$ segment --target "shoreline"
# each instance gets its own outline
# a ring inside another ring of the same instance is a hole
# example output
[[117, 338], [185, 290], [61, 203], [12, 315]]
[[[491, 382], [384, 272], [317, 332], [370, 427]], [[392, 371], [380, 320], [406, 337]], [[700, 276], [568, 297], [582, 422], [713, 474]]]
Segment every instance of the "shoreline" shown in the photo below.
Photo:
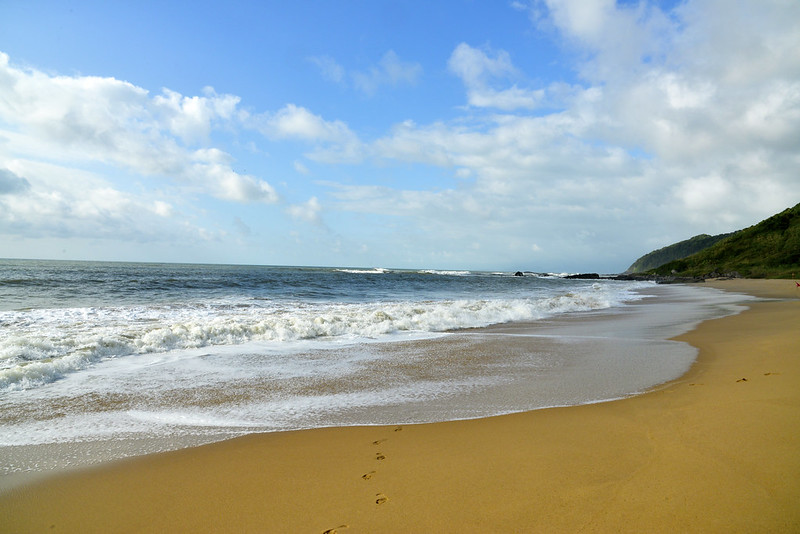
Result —
[[[29, 443], [4, 443], [0, 448], [0, 494], [35, 478], [42, 479], [65, 471], [95, 466], [125, 458], [193, 447], [251, 434], [316, 428], [426, 423], [480, 418], [540, 409], [605, 402], [641, 394], [685, 374], [698, 354], [690, 345], [669, 339], [693, 328], [699, 321], [740, 311], [740, 297], [709, 288], [648, 285], [634, 290], [639, 296], [619, 306], [547, 317], [532, 321], [508, 322], [483, 327], [455, 330], [431, 339], [390, 341], [345, 346], [332, 352], [310, 353], [303, 359], [354, 362], [362, 368], [357, 374], [350, 370], [334, 380], [322, 378], [316, 387], [317, 398], [358, 394], [371, 396], [344, 410], [321, 410], [313, 405], [284, 422], [275, 417], [277, 406], [266, 403], [239, 416], [240, 420], [261, 421], [262, 425], [236, 430], [227, 425], [183, 426], [135, 432], [127, 425], [127, 432], [74, 441], [68, 438], [88, 423], [81, 420], [81, 406], [102, 435], [104, 425], [125, 414], [126, 408], [158, 417], [159, 404], [151, 398], [100, 394], [87, 403], [79, 388], [60, 382], [61, 393], [43, 398], [28, 416], [39, 422], [39, 430], [59, 440]], [[271, 394], [272, 381], [216, 384], [205, 382], [193, 389], [163, 390], [163, 397], [177, 404], [161, 404], [178, 422], [182, 396], [211, 414], [220, 412], [216, 399], [236, 399], [244, 407]], [[46, 414], [54, 411], [64, 414], [49, 423], [36, 419], [38, 413]], [[224, 411], [234, 417], [242, 412], [235, 404]], [[432, 396], [432, 384], [443, 387]], [[14, 426], [8, 427], [9, 437], [14, 435]]]
[[604, 403], [545, 409], [480, 419], [416, 425], [330, 428], [248, 436], [205, 446], [119, 461], [112, 464], [56, 476], [0, 495], [0, 520], [20, 532], [47, 530], [51, 526], [71, 532], [152, 530], [354, 532], [426, 531], [727, 531], [786, 531], [800, 528], [800, 514], [795, 505], [800, 496], [800, 393], [798, 389], [800, 343], [796, 334], [800, 305], [793, 281], [711, 281], [708, 286], [780, 301], [751, 302], [742, 314], [703, 322], [693, 331], [678, 337], [701, 350], [687, 374], [646, 394]]
[[[87, 372], [86, 380], [104, 383], [110, 377], [119, 386], [82, 390], [83, 384], [68, 379], [52, 385], [36, 403], [4, 403], [0, 471], [0, 493], [46, 471], [74, 470], [128, 457], [193, 447], [249, 434], [314, 428], [424, 423], [477, 418], [547, 408], [602, 402], [636, 395], [683, 375], [697, 356], [697, 349], [668, 339], [691, 329], [700, 320], [733, 312], [740, 297], [708, 288], [647, 285], [632, 290], [639, 295], [618, 306], [451, 331], [429, 338], [356, 343], [337, 348], [288, 356], [289, 382], [270, 379], [270, 369], [254, 367], [251, 381], [225, 381], [227, 356], [185, 360], [203, 366], [197, 385], [189, 386], [185, 377], [178, 387], [162, 383], [158, 395], [136, 395], [136, 384], [147, 391], [154, 377], [137, 373], [142, 369], [161, 369], [163, 373], [198, 372], [192, 366], [148, 365], [148, 357], [114, 360]], [[247, 358], [248, 348], [235, 347], [244, 356], [233, 360], [234, 368], [249, 360], [251, 365], [262, 366], [262, 358]], [[319, 378], [302, 380], [304, 367], [310, 363], [323, 372]], [[304, 399], [308, 402], [302, 410], [292, 410], [294, 404]], [[300, 397], [289, 401], [285, 395], [297, 392], [300, 385]], [[290, 417], [281, 417], [282, 410], [294, 412]], [[237, 428], [228, 421], [246, 423]], [[202, 417], [207, 422], [193, 425]]]

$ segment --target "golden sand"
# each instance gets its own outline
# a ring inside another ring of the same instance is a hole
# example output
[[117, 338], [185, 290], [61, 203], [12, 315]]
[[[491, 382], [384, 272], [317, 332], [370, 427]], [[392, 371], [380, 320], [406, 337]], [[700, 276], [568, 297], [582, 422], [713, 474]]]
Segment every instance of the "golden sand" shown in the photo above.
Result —
[[67, 473], [0, 496], [0, 532], [307, 532], [312, 533], [447, 532], [800, 532], [800, 290], [792, 280], [763, 281], [735, 280], [709, 283], [716, 287], [784, 300], [757, 302], [740, 315], [706, 322], [680, 338], [701, 349], [697, 362], [683, 378], [645, 395], [608, 403], [544, 410], [477, 420], [407, 426], [336, 428], [249, 436], [217, 444], [127, 460], [75, 473]]

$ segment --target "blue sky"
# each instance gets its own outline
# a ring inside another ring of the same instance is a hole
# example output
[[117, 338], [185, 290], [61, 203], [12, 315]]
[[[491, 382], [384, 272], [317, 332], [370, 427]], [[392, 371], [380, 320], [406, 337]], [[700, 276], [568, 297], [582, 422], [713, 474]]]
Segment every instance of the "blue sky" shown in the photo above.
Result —
[[645, 252], [702, 233], [721, 233], [749, 226], [800, 201], [800, 3], [793, 0], [742, 1], [696, 0], [662, 2], [597, 0], [393, 2], [39, 2], [6, 0], [0, 8], [0, 257], [507, 270], [619, 272]]

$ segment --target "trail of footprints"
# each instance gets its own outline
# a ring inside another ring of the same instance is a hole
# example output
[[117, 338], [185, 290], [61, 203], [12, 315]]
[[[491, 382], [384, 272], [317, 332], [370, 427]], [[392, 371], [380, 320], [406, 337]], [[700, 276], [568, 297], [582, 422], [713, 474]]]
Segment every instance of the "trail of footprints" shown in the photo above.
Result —
[[[766, 372], [762, 374], [765, 376], [769, 376], [780, 375], [780, 373], [776, 372]], [[748, 382], [749, 379], [745, 377], [736, 380], [737, 383]], [[702, 383], [690, 383], [687, 385], [692, 386], [702, 386], [706, 384]]]
[[[384, 493], [377, 493], [375, 496], [375, 504], [380, 505], [386, 503], [389, 499]], [[381, 461], [386, 460], [386, 455], [379, 451], [376, 451], [375, 456], [375, 461]], [[378, 472], [374, 470], [364, 474], [361, 478], [368, 481]], [[388, 437], [387, 438], [379, 439], [372, 442], [373, 445], [378, 446], [387, 441]], [[395, 432], [401, 431], [402, 427], [399, 426], [394, 429]]]
[[[386, 503], [390, 499], [383, 493], [380, 492], [375, 494], [375, 505], [381, 505]], [[347, 529], [349, 525], [341, 525], [337, 527], [325, 530], [322, 534], [337, 534], [340, 530]], [[369, 481], [377, 474], [377, 470], [372, 470], [360, 476], [365, 481]], [[386, 455], [379, 450], [375, 452], [374, 460], [380, 462], [386, 460]], [[388, 438], [382, 438], [372, 442], [372, 445], [379, 446], [388, 440]], [[402, 431], [401, 425], [394, 428], [394, 432]]]

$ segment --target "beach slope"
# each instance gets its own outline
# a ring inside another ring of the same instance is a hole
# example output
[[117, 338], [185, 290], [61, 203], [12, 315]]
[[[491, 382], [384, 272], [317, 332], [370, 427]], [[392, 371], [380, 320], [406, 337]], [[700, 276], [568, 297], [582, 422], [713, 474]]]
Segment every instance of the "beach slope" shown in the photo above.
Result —
[[680, 338], [700, 349], [698, 360], [683, 378], [642, 396], [607, 403], [537, 411], [476, 420], [408, 426], [338, 428], [250, 436], [212, 445], [121, 461], [105, 466], [61, 475], [0, 495], [0, 531], [14, 532], [448, 532], [800, 532], [800, 340], [800, 293], [792, 280], [715, 282], [716, 287], [781, 299], [753, 303], [740, 315], [706, 322]]

